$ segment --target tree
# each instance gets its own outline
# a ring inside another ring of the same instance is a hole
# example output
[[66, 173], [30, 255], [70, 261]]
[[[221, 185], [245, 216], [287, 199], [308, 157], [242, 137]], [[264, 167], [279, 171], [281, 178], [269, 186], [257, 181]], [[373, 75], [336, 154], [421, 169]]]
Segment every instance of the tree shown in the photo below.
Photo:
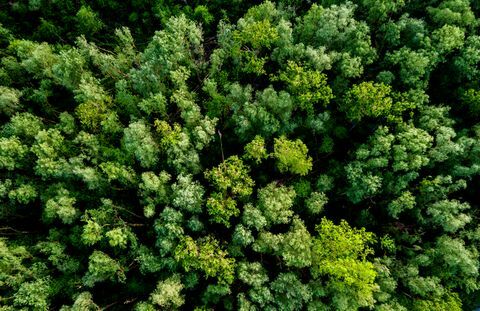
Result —
[[21, 92], [18, 90], [10, 88], [4, 86], [0, 86], [0, 111], [1, 113], [9, 116], [14, 114], [15, 112], [21, 108], [20, 101]]
[[116, 279], [121, 282], [125, 282], [125, 275], [124, 268], [116, 261], [106, 254], [100, 251], [94, 251], [89, 258], [88, 271], [83, 278], [83, 282], [85, 286], [92, 287], [95, 283], [104, 281], [108, 280], [112, 280]]
[[387, 85], [368, 82], [363, 82], [360, 84], [354, 85], [345, 96], [345, 99], [341, 109], [345, 111], [348, 119], [355, 121], [359, 121], [365, 117], [379, 117], [388, 115], [393, 103], [391, 98], [389, 97], [391, 88]]
[[176, 248], [174, 254], [175, 258], [187, 272], [193, 269], [203, 271], [207, 277], [213, 277], [217, 279], [220, 284], [231, 284], [234, 279], [234, 272], [235, 260], [232, 258], [228, 258], [228, 253], [220, 249], [219, 246], [218, 241], [210, 237], [206, 237], [196, 241], [187, 236], [180, 243]]
[[175, 275], [165, 280], [158, 282], [157, 286], [155, 290], [151, 295], [151, 300], [153, 304], [158, 305], [163, 308], [178, 308], [182, 306], [185, 302], [185, 298], [180, 293], [183, 288], [183, 286], [178, 275]]
[[293, 188], [277, 185], [274, 181], [258, 191], [258, 203], [257, 207], [261, 212], [269, 225], [278, 224], [284, 224], [289, 222], [293, 214], [292, 208], [296, 194]]
[[327, 106], [333, 97], [332, 90], [327, 84], [327, 78], [325, 74], [313, 70], [307, 69], [289, 60], [286, 71], [281, 73], [278, 79], [286, 83], [288, 87], [287, 88], [292, 95], [295, 95], [295, 97], [299, 103], [300, 108], [310, 114], [314, 112], [315, 106], [318, 103], [323, 106]]
[[267, 158], [268, 156], [265, 146], [265, 142], [263, 138], [262, 137], [257, 135], [254, 138], [251, 142], [246, 145], [245, 146], [244, 151], [245, 149], [244, 158], [252, 160], [257, 164], [260, 164], [263, 160]]
[[233, 195], [241, 197], [249, 196], [252, 192], [254, 182], [248, 174], [249, 172], [249, 167], [243, 163], [243, 161], [237, 156], [231, 156], [221, 163], [218, 167], [205, 171], [205, 176], [215, 187], [215, 188], [224, 193], [229, 192]]
[[140, 163], [142, 167], [149, 168], [153, 167], [157, 163], [158, 159], [158, 148], [149, 130], [145, 124], [139, 121], [132, 123], [124, 131], [124, 136], [123, 141], [125, 149], [128, 153], [134, 154], [137, 159]]
[[367, 0], [355, 1], [323, 0], [319, 2], [292, 0], [266, 1], [89, 1], [53, 1], [29, 0], [0, 6], [0, 310], [82, 310], [127, 309], [150, 311], [158, 309], [227, 310], [473, 310], [479, 306], [480, 231], [478, 222], [480, 159], [480, 72], [479, 1], [462, 0]]
[[312, 239], [308, 231], [302, 221], [298, 218], [293, 218], [291, 228], [287, 233], [275, 235], [269, 232], [261, 232], [254, 244], [253, 249], [262, 253], [272, 253], [283, 258], [286, 266], [300, 268], [309, 267], [312, 263]]
[[277, 161], [277, 167], [280, 172], [289, 172], [294, 174], [298, 174], [302, 176], [307, 174], [312, 168], [312, 158], [307, 154], [308, 150], [306, 146], [302, 141], [298, 139], [294, 141], [288, 140], [284, 135], [279, 138], [275, 138], [274, 151], [273, 156]]
[[312, 252], [312, 265], [311, 269], [313, 276], [327, 276], [329, 279], [326, 285], [326, 289], [332, 293], [332, 302], [335, 307], [340, 310], [356, 309], [363, 307], [372, 306], [374, 303], [373, 293], [378, 289], [375, 283], [376, 273], [373, 263], [367, 261], [367, 256], [374, 252], [369, 246], [374, 240], [374, 235], [364, 229], [352, 229], [344, 220], [337, 226], [324, 217], [321, 222], [316, 228], [318, 236], [314, 238]]

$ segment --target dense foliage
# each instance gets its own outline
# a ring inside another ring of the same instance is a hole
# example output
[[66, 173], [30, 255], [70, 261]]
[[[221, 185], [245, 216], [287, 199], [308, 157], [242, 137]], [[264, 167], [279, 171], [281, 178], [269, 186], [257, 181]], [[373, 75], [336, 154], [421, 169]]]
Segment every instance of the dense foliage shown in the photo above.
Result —
[[109, 0], [81, 1], [14, 0], [0, 2], [0, 310], [219, 310], [309, 310], [444, 311], [471, 310], [480, 305], [480, 75], [480, 3], [473, 0], [330, 0], [316, 1], [282, 0], [274, 2], [236, 1]]

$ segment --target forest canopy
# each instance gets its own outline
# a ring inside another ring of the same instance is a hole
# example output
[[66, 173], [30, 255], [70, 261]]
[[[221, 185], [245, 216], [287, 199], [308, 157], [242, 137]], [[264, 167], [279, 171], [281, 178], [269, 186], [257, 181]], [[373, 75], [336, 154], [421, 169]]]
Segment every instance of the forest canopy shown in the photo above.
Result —
[[0, 2], [0, 311], [15, 310], [197, 310], [303, 310], [448, 311], [475, 310], [480, 304], [480, 2], [472, 0], [311, 0], [245, 1], [101, 0], [85, 1], [12, 0]]

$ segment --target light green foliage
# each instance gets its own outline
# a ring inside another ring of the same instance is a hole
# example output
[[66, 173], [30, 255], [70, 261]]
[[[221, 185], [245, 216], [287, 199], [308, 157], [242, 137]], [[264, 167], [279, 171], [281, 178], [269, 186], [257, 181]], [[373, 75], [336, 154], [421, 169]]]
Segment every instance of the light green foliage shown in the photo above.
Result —
[[373, 264], [365, 258], [374, 252], [369, 246], [374, 240], [373, 234], [362, 229], [357, 229], [351, 228], [344, 220], [337, 225], [323, 217], [321, 222], [316, 228], [318, 235], [313, 241], [312, 258], [312, 273], [317, 276], [325, 276], [329, 278], [327, 285], [327, 290], [332, 291], [333, 299], [333, 305], [339, 310], [347, 310], [356, 309], [362, 307], [372, 306], [374, 302], [373, 294], [377, 289], [375, 282], [376, 272]]
[[236, 205], [236, 201], [229, 197], [225, 197], [220, 193], [213, 193], [208, 199], [206, 203], [206, 207], [209, 214], [211, 218], [211, 222], [220, 223], [226, 226], [226, 227], [230, 227], [230, 218], [238, 216], [240, 212]]
[[96, 222], [91, 220], [87, 220], [86, 222], [87, 222], [83, 227], [82, 235], [81, 238], [83, 243], [87, 245], [92, 245], [96, 243], [102, 239], [102, 233], [103, 229], [102, 229], [101, 225]]
[[391, 14], [396, 12], [400, 10], [405, 5], [407, 1], [403, 0], [362, 0], [361, 3], [363, 7], [368, 10], [368, 20], [372, 22], [382, 21], [388, 18]]
[[258, 208], [261, 212], [269, 225], [278, 224], [284, 224], [289, 222], [293, 214], [292, 208], [296, 194], [293, 188], [279, 185], [273, 182], [258, 191]]
[[110, 182], [115, 180], [124, 185], [130, 185], [136, 182], [136, 176], [134, 171], [131, 167], [127, 167], [123, 165], [119, 165], [118, 163], [110, 162], [105, 162], [100, 164], [100, 168], [105, 174]]
[[108, 103], [111, 99], [107, 93], [99, 80], [93, 77], [89, 76], [82, 76], [80, 80], [80, 84], [78, 85], [78, 89], [75, 90], [75, 95], [74, 97], [77, 102], [81, 104], [82, 103], [89, 102], [97, 107], [97, 109], [100, 109], [99, 105], [103, 105]]
[[413, 309], [411, 310], [418, 311], [428, 310], [449, 311], [462, 311], [462, 303], [460, 299], [456, 293], [448, 293], [443, 297], [432, 300], [421, 300], [413, 302]]
[[401, 132], [396, 135], [396, 142], [393, 146], [393, 163], [392, 167], [394, 171], [410, 171], [417, 170], [429, 163], [429, 159], [426, 152], [431, 146], [433, 139], [426, 131], [412, 126], [406, 126]]
[[[163, 30], [156, 32], [151, 41], [143, 52], [140, 57], [142, 64], [138, 69], [132, 72], [133, 75], [132, 80], [134, 89], [145, 97], [150, 94], [155, 94], [161, 92], [168, 80], [174, 80], [176, 75], [180, 72], [189, 75], [191, 70], [195, 70], [198, 65], [197, 61], [203, 53], [202, 44], [202, 31], [195, 23], [189, 20], [183, 15], [168, 20]], [[183, 82], [176, 80], [182, 84]]]
[[477, 26], [478, 22], [475, 18], [474, 13], [471, 8], [469, 1], [465, 0], [444, 0], [436, 7], [428, 7], [427, 10], [431, 17], [436, 23], [441, 25], [446, 24], [452, 24], [467, 27], [472, 27]]
[[64, 224], [71, 224], [78, 216], [78, 211], [75, 207], [76, 199], [70, 195], [69, 191], [63, 188], [58, 190], [55, 196], [46, 201], [44, 211], [44, 216], [47, 221], [51, 221], [57, 218], [61, 220]]
[[102, 101], [98, 102], [93, 101], [89, 100], [78, 105], [75, 112], [82, 125], [89, 130], [98, 131], [103, 121], [107, 118], [108, 108], [108, 104]]
[[235, 229], [235, 230], [232, 235], [232, 241], [235, 245], [244, 246], [248, 245], [254, 242], [254, 237], [251, 230], [247, 228], [242, 224], [238, 224]]
[[32, 256], [24, 246], [20, 246], [12, 245], [7, 244], [6, 239], [2, 238], [0, 241], [0, 284], [1, 288], [16, 287], [27, 281], [29, 268], [22, 262]]
[[[386, 127], [381, 127], [371, 136], [368, 144], [360, 146], [356, 152], [356, 161], [350, 163], [346, 168], [347, 176], [351, 185], [346, 192], [352, 202], [357, 203], [366, 198], [377, 194], [381, 191], [383, 186], [387, 186], [389, 191], [393, 192], [398, 197], [414, 179], [418, 177], [418, 171], [430, 164], [432, 160], [441, 159], [449, 152], [456, 151], [458, 146], [449, 142], [445, 138], [448, 128], [443, 128], [447, 131], [442, 131], [443, 138], [437, 140], [438, 144], [433, 148], [432, 143], [434, 139], [427, 131], [412, 125], [398, 124], [396, 133], [390, 133]], [[391, 204], [392, 216], [396, 217], [397, 213], [412, 207], [412, 203], [404, 204], [399, 201], [412, 201], [406, 198]], [[424, 117], [425, 122], [439, 122], [430, 119], [426, 113]], [[381, 170], [386, 168], [390, 168], [387, 174]], [[439, 129], [438, 124], [435, 128]]]
[[278, 34], [275, 28], [271, 27], [271, 20], [265, 14], [268, 10], [275, 11], [273, 3], [269, 2], [265, 2], [263, 5], [251, 10], [246, 14], [245, 18], [238, 21], [238, 26], [239, 30], [233, 35], [242, 43], [251, 45], [252, 49], [258, 49], [262, 47], [269, 47], [278, 38]]
[[76, 298], [72, 306], [70, 307], [64, 306], [59, 310], [64, 311], [95, 311], [100, 309], [100, 307], [93, 302], [93, 298], [91, 293], [89, 292], [81, 292]]
[[399, 66], [399, 77], [404, 84], [408, 87], [418, 87], [423, 88], [426, 86], [425, 81], [429, 74], [433, 63], [437, 60], [435, 55], [428, 55], [428, 52], [424, 50], [415, 51], [407, 47], [402, 47], [402, 48], [386, 56], [386, 58], [392, 65]]
[[302, 176], [307, 174], [312, 168], [312, 158], [308, 154], [308, 150], [305, 144], [299, 139], [293, 141], [288, 139], [284, 135], [279, 138], [275, 138], [273, 157], [277, 160], [277, 167], [280, 172], [289, 172], [293, 174], [297, 174]]
[[442, 227], [446, 232], [455, 232], [462, 228], [471, 221], [471, 217], [463, 211], [470, 209], [470, 205], [467, 203], [461, 203], [456, 200], [443, 200], [441, 201], [437, 201], [427, 208], [427, 214], [431, 216], [431, 222], [438, 226]]
[[310, 196], [306, 201], [305, 203], [309, 212], [313, 214], [318, 214], [322, 212], [324, 208], [325, 205], [327, 204], [328, 200], [327, 196], [322, 192], [312, 192]]
[[257, 135], [254, 138], [251, 142], [245, 145], [244, 149], [245, 153], [244, 154], [244, 158], [252, 160], [257, 164], [260, 164], [263, 160], [267, 158], [268, 156], [265, 146], [265, 142], [263, 138], [262, 137]]
[[404, 192], [397, 198], [388, 204], [388, 210], [391, 216], [398, 219], [398, 215], [404, 211], [413, 209], [416, 205], [415, 198], [412, 194], [411, 192], [407, 191], [405, 192]]
[[53, 52], [52, 47], [46, 43], [35, 43], [31, 41], [25, 40], [13, 40], [10, 44], [10, 48], [12, 48], [21, 61], [20, 66], [28, 72], [38, 77], [46, 76], [48, 77], [52, 75], [52, 70], [57, 61], [57, 56]]
[[39, 310], [49, 310], [49, 303], [50, 285], [48, 279], [39, 279], [34, 281], [28, 282], [21, 284], [18, 290], [14, 296], [13, 305], [19, 308], [23, 308]]
[[351, 228], [346, 221], [341, 221], [339, 225], [337, 225], [323, 217], [321, 223], [315, 228], [319, 235], [315, 239], [316, 246], [315, 254], [319, 259], [324, 258], [346, 258], [351, 257], [365, 260], [364, 259], [374, 251], [368, 245], [374, 241], [374, 236], [371, 232], [366, 232], [364, 228], [360, 229]]
[[166, 100], [165, 96], [161, 93], [158, 93], [148, 98], [143, 100], [138, 104], [140, 109], [147, 115], [155, 114], [164, 115], [166, 112]]
[[282, 273], [271, 283], [271, 287], [274, 294], [274, 300], [277, 307], [286, 310], [302, 310], [305, 304], [310, 301], [312, 295], [311, 291], [307, 285], [302, 283], [298, 276], [293, 273]]
[[155, 291], [151, 294], [150, 298], [153, 304], [160, 306], [161, 308], [172, 309], [176, 309], [180, 307], [185, 303], [185, 299], [181, 292], [184, 286], [183, 286], [178, 275], [174, 275], [158, 283]]
[[480, 115], [480, 91], [473, 89], [467, 89], [462, 95], [462, 100], [464, 104], [467, 108], [470, 113], [476, 116]]
[[146, 274], [158, 272], [162, 269], [162, 264], [159, 256], [158, 256], [149, 248], [145, 246], [141, 245], [136, 251], [136, 258], [135, 260], [139, 263], [140, 267], [140, 271], [142, 275], [146, 275]]
[[264, 285], [269, 279], [265, 269], [262, 267], [261, 263], [257, 262], [251, 262], [253, 263], [245, 262], [240, 262], [237, 266], [237, 270], [238, 278], [244, 283], [249, 285], [253, 287], [259, 287]]
[[33, 202], [37, 198], [38, 194], [37, 189], [31, 184], [22, 184], [17, 187], [17, 188], [10, 190], [8, 194], [8, 198], [13, 201], [15, 201], [21, 204], [27, 204]]
[[444, 26], [436, 30], [432, 33], [432, 37], [433, 41], [436, 45], [437, 50], [442, 53], [448, 53], [456, 49], [460, 48], [463, 44], [465, 35], [463, 30], [458, 27], [449, 25], [444, 25]]
[[164, 204], [169, 202], [169, 194], [168, 183], [172, 177], [167, 172], [163, 171], [158, 175], [152, 172], [146, 172], [142, 173], [141, 178], [142, 181], [139, 185], [139, 193], [142, 198], [145, 205], [145, 211], [146, 217], [151, 217], [155, 211], [155, 207], [159, 204]]
[[480, 72], [478, 69], [478, 64], [480, 61], [480, 54], [479, 50], [480, 42], [480, 36], [476, 35], [472, 35], [466, 38], [465, 47], [461, 51], [459, 57], [455, 58], [454, 63], [457, 68], [459, 76], [468, 80], [475, 80], [478, 76]]
[[18, 113], [11, 117], [10, 122], [4, 125], [3, 130], [2, 128], [2, 133], [7, 136], [15, 136], [20, 137], [31, 138], [35, 137], [38, 132], [43, 128], [43, 124], [41, 120], [37, 117], [29, 113]]
[[232, 101], [232, 111], [233, 109], [232, 121], [235, 125], [235, 132], [241, 139], [247, 141], [254, 138], [258, 134], [266, 139], [278, 132], [284, 132], [289, 130], [288, 126], [282, 121], [290, 119], [294, 107], [292, 99], [289, 93], [282, 91], [278, 92], [271, 86], [255, 93], [255, 100], [252, 101], [252, 90], [250, 86], [242, 87], [237, 84], [233, 84], [230, 88], [230, 93], [227, 100]]
[[66, 163], [65, 159], [61, 157], [63, 149], [65, 148], [64, 142], [64, 138], [57, 129], [53, 129], [39, 131], [35, 138], [35, 142], [31, 149], [31, 150], [37, 157], [36, 165], [35, 167], [36, 173], [43, 177], [61, 175], [65, 167]]
[[243, 197], [248, 196], [252, 193], [254, 182], [248, 174], [250, 170], [248, 166], [244, 164], [242, 160], [237, 156], [231, 156], [221, 163], [218, 167], [205, 171], [205, 176], [220, 192], [229, 192], [233, 195]]
[[289, 60], [286, 70], [280, 74], [279, 79], [287, 84], [287, 90], [298, 100], [300, 108], [309, 113], [313, 113], [315, 109], [316, 104], [320, 104], [322, 106], [327, 106], [333, 97], [332, 90], [327, 84], [327, 79], [326, 75], [318, 71], [307, 69]]
[[[58, 127], [63, 133], [68, 134], [70, 135], [75, 133], [76, 127], [75, 123], [75, 119], [72, 115], [67, 112], [64, 112], [59, 115], [59, 122]], [[35, 132], [37, 132], [41, 129], [39, 129]]]
[[18, 90], [11, 88], [6, 87], [4, 86], [0, 86], [0, 113], [4, 114], [9, 116], [12, 115], [21, 108], [20, 104], [20, 100], [21, 92]]
[[92, 287], [96, 284], [94, 283], [102, 282], [108, 280], [117, 280], [121, 282], [125, 282], [125, 272], [123, 267], [116, 261], [106, 254], [100, 251], [94, 251], [89, 258], [88, 267], [88, 271], [83, 278], [83, 282], [85, 286]]
[[74, 48], [62, 51], [58, 54], [58, 60], [51, 68], [54, 79], [60, 84], [71, 90], [76, 89], [80, 84], [86, 61], [84, 57], [81, 54], [78, 49]]
[[241, 71], [258, 75], [262, 75], [266, 74], [265, 66], [268, 56], [262, 56], [261, 51], [272, 47], [279, 39], [280, 34], [275, 26], [279, 13], [272, 2], [267, 1], [262, 4], [248, 10], [244, 17], [239, 19], [236, 28], [229, 37], [234, 40], [235, 44], [231, 49], [232, 56], [238, 61], [242, 63]]
[[136, 122], [132, 123], [124, 131], [124, 136], [123, 140], [124, 146], [127, 152], [135, 155], [135, 156], [140, 163], [142, 167], [147, 168], [154, 167], [158, 160], [158, 147], [153, 138], [148, 127], [141, 121]]
[[[198, 153], [195, 150], [189, 135], [187, 131], [178, 124], [174, 124], [173, 128], [165, 121], [154, 120], [156, 129], [161, 135], [161, 145], [165, 150], [167, 154], [167, 161], [178, 173], [185, 174], [197, 173], [201, 171], [200, 161]], [[203, 147], [206, 140], [198, 143]], [[203, 132], [203, 128], [201, 128], [201, 132]]]
[[291, 227], [287, 233], [283, 234], [274, 235], [268, 232], [263, 232], [261, 233], [253, 246], [253, 249], [260, 252], [271, 252], [278, 256], [281, 256], [286, 266], [300, 268], [309, 267], [312, 263], [312, 238], [309, 233], [304, 224], [299, 218], [294, 218]]
[[[249, 203], [244, 206], [243, 211], [242, 219], [242, 223], [248, 227], [251, 227], [256, 229], [259, 230], [266, 226], [267, 226], [268, 222], [267, 223], [267, 218], [263, 215], [261, 210], [255, 207], [251, 204]], [[291, 215], [289, 214], [289, 212], [287, 216]]]
[[187, 272], [191, 270], [199, 270], [204, 272], [207, 277], [213, 277], [217, 279], [220, 284], [229, 284], [233, 282], [234, 278], [234, 274], [235, 260], [232, 258], [228, 258], [228, 253], [220, 249], [218, 241], [209, 237], [204, 238], [196, 241], [187, 235], [176, 248], [174, 254], [175, 258]]
[[200, 213], [202, 206], [204, 193], [204, 189], [198, 181], [194, 181], [191, 175], [179, 175], [177, 178], [177, 182], [172, 185], [172, 202], [173, 206], [186, 211], [193, 213]]
[[98, 31], [102, 28], [103, 24], [101, 20], [93, 10], [88, 6], [82, 6], [76, 15], [76, 19], [78, 27], [81, 33], [87, 34], [91, 35]]
[[347, 77], [357, 77], [362, 74], [364, 65], [372, 63], [375, 58], [375, 50], [371, 47], [369, 26], [365, 23], [357, 20], [353, 17], [355, 8], [354, 3], [349, 2], [339, 5], [333, 5], [327, 8], [314, 4], [307, 13], [303, 16], [300, 24], [296, 30], [297, 35], [300, 41], [315, 48], [326, 48], [330, 55], [335, 61], [336, 68], [340, 75]]
[[198, 121], [199, 124], [195, 126], [192, 130], [192, 135], [195, 142], [194, 146], [197, 150], [201, 150], [208, 146], [212, 140], [214, 136], [215, 132], [215, 128], [217, 124], [218, 120], [217, 118], [210, 119], [207, 115], [204, 119]]
[[28, 148], [22, 144], [19, 138], [14, 136], [9, 138], [0, 137], [0, 169], [10, 170], [11, 171], [22, 166], [22, 160], [26, 155], [28, 151]]
[[352, 121], [359, 121], [366, 117], [376, 117], [387, 116], [392, 106], [392, 100], [390, 96], [391, 87], [387, 85], [369, 82], [363, 82], [353, 86], [351, 90], [346, 94], [344, 102], [341, 108], [346, 114], [348, 119]]
[[29, 0], [0, 6], [0, 311], [27, 310], [231, 310], [441, 311], [478, 309], [480, 288], [480, 227], [478, 223], [480, 159], [480, 18], [480, 2], [471, 0], [400, 0], [244, 1], [71, 1]]
[[157, 234], [157, 238], [156, 245], [161, 255], [165, 255], [169, 253], [174, 251], [175, 247], [177, 246], [180, 239], [184, 239], [184, 229], [182, 226], [183, 218], [183, 214], [170, 207], [166, 207], [160, 214], [159, 219], [155, 222], [154, 227]]
[[119, 228], [114, 228], [106, 232], [105, 236], [107, 237], [109, 242], [110, 246], [114, 247], [123, 248], [123, 249], [127, 247], [127, 245], [128, 241], [132, 239], [132, 234], [128, 228], [117, 227]]
[[478, 283], [475, 282], [476, 278], [479, 274], [479, 269], [476, 263], [478, 259], [478, 253], [473, 249], [468, 249], [465, 245], [463, 241], [457, 238], [453, 238], [446, 236], [442, 236], [437, 239], [433, 253], [436, 264], [434, 267], [438, 272], [441, 277], [445, 279], [448, 285], [453, 286], [457, 286], [468, 292], [478, 289]]

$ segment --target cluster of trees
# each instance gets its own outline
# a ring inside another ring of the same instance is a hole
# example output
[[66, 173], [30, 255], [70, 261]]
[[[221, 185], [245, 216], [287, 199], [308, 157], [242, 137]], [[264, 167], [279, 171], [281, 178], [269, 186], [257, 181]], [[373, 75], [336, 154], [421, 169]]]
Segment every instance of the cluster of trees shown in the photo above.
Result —
[[480, 304], [480, 203], [478, 192], [480, 185], [480, 3], [472, 0], [326, 0], [314, 2], [297, 0], [265, 1], [172, 1], [168, 0], [88, 1], [15, 0], [0, 4], [0, 310], [202, 310], [366, 310], [387, 311], [470, 310]]

